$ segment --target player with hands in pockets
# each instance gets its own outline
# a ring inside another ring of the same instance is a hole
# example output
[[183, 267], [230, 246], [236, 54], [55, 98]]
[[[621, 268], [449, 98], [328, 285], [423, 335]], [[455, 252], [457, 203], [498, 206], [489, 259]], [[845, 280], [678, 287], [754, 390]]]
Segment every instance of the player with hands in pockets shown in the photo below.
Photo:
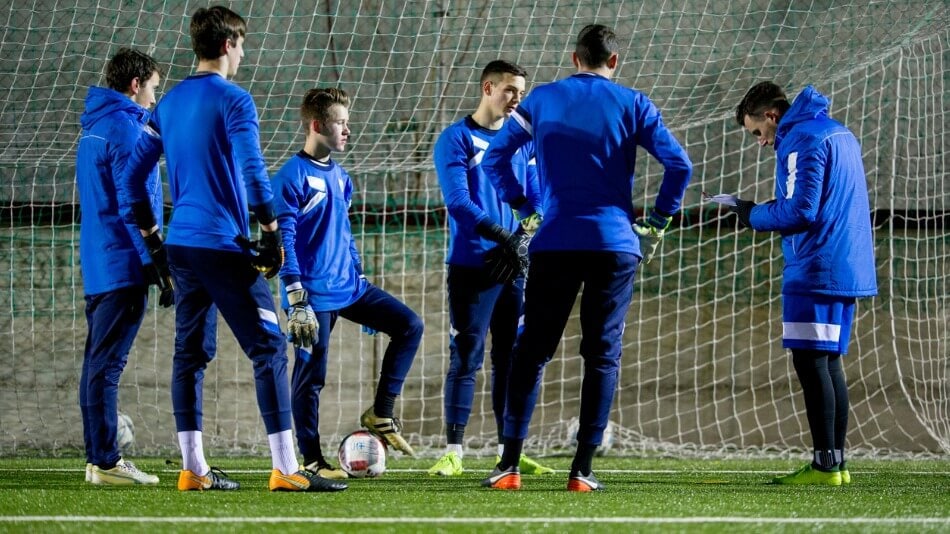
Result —
[[360, 423], [390, 446], [411, 456], [414, 451], [402, 435], [398, 419], [394, 417], [394, 406], [418, 349], [423, 332], [423, 321], [401, 301], [366, 280], [352, 233], [349, 216], [354, 184], [349, 175], [330, 155], [334, 152], [344, 152], [350, 135], [348, 94], [339, 88], [316, 88], [306, 92], [300, 110], [306, 134], [304, 147], [280, 168], [274, 178], [275, 210], [286, 253], [286, 260], [280, 271], [281, 292], [295, 353], [292, 377], [292, 407], [297, 440], [306, 468], [326, 478], [346, 478], [346, 473], [328, 462], [322, 452], [319, 430], [320, 394], [325, 384], [330, 335], [340, 316], [391, 337], [385, 352], [373, 404], [360, 417]]
[[[527, 217], [532, 210], [509, 161], [522, 146], [534, 141], [544, 219], [530, 245], [530, 263], [525, 298], [524, 328], [518, 340], [508, 382], [504, 429], [504, 450], [500, 461], [482, 485], [498, 489], [519, 489], [521, 484], [518, 462], [539, 391], [543, 368], [553, 356], [582, 285], [580, 353], [584, 361], [577, 447], [568, 478], [567, 490], [585, 492], [604, 488], [592, 472], [592, 459], [606, 428], [618, 377], [625, 316], [632, 297], [634, 276], [641, 259], [649, 260], [679, 207], [693, 169], [687, 154], [663, 122], [658, 110], [645, 94], [610, 81], [619, 64], [618, 45], [613, 30], [595, 23], [581, 29], [572, 58], [578, 72], [567, 78], [534, 88], [515, 110], [489, 146], [481, 162], [486, 174], [494, 183], [502, 199]], [[647, 217], [636, 221], [631, 201], [638, 145], [663, 164], [664, 174], [654, 207]]]
[[[286, 340], [281, 332], [272, 293], [263, 275], [275, 276], [283, 260], [282, 242], [272, 205], [273, 195], [260, 147], [258, 116], [251, 94], [228, 79], [236, 73], [243, 57], [246, 26], [244, 19], [226, 7], [216, 6], [195, 10], [190, 23], [191, 43], [199, 61], [195, 72], [176, 85], [161, 99], [144, 134], [140, 136], [125, 173], [132, 209], [142, 235], [155, 245], [154, 250], [165, 249], [176, 290], [176, 330], [171, 393], [182, 463], [177, 486], [179, 490], [236, 490], [240, 484], [206, 461], [203, 446], [202, 390], [205, 370], [215, 355], [218, 311], [222, 315], [253, 366], [255, 392], [271, 452], [272, 466], [268, 487], [273, 491], [339, 491], [347, 488], [345, 483], [327, 480], [299, 466], [292, 438], [291, 406], [287, 372]], [[147, 199], [144, 177], [164, 152], [174, 210], [164, 246], [156, 229], [153, 210]], [[261, 232], [259, 240], [251, 241], [249, 209], [255, 213]]]
[[[438, 138], [434, 151], [435, 166], [449, 218], [449, 248], [446, 260], [450, 323], [449, 364], [444, 387], [444, 406], [446, 445], [445, 454], [428, 470], [431, 475], [453, 476], [462, 475], [463, 439], [474, 399], [477, 374], [483, 363], [487, 333], [491, 332], [491, 393], [500, 453], [506, 390], [513, 348], [522, 312], [530, 236], [537, 229], [540, 210], [536, 168], [530, 143], [515, 152], [508, 162], [520, 184], [524, 186], [533, 215], [520, 225], [517, 214], [499, 198], [481, 164], [485, 150], [524, 95], [526, 71], [520, 66], [505, 60], [493, 60], [482, 69], [479, 86], [481, 98], [476, 111], [447, 127]], [[523, 455], [520, 460], [521, 473], [544, 474], [554, 471]]]
[[849, 396], [841, 358], [847, 354], [857, 299], [878, 294], [868, 192], [860, 145], [854, 134], [842, 124], [829, 117], [829, 99], [809, 85], [790, 103], [781, 87], [767, 80], [751, 87], [736, 108], [736, 121], [763, 147], [772, 145], [776, 153], [775, 198], [763, 204], [740, 198], [729, 209], [736, 213], [742, 225], [758, 232], [778, 232], [782, 238], [782, 248], [785, 264], [782, 283], [783, 347], [791, 351], [793, 364], [803, 390], [806, 413], [813, 443], [812, 460], [793, 473], [772, 479], [777, 484], [838, 486], [852, 482], [846, 465], [845, 450], [849, 413]]

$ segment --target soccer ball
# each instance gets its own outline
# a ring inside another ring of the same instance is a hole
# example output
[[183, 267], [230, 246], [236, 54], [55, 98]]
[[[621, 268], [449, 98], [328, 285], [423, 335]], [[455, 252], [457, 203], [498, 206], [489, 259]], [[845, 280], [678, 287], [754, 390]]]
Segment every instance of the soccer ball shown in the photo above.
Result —
[[130, 447], [134, 441], [134, 427], [131, 418], [127, 415], [120, 412], [118, 415], [117, 433], [116, 434], [117, 445], [120, 450], [124, 450]]
[[[612, 447], [614, 443], [614, 431], [617, 424], [612, 421], [608, 421], [604, 431], [601, 443], [595, 451], [595, 455], [600, 456], [604, 456]], [[576, 439], [579, 428], [579, 421], [577, 418], [573, 418], [568, 425], [568, 435], [571, 441], [571, 445], [576, 447], [577, 443]]]
[[341, 467], [351, 478], [371, 478], [381, 476], [386, 471], [386, 449], [382, 442], [370, 432], [361, 430], [353, 432], [345, 437], [340, 444], [338, 452], [338, 459]]

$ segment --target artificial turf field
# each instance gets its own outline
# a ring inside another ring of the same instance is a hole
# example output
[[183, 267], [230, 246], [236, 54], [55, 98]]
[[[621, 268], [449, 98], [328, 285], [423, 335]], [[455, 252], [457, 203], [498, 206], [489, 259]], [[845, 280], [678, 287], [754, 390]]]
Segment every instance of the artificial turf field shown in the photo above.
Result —
[[381, 478], [351, 480], [348, 491], [329, 494], [272, 493], [266, 490], [270, 462], [259, 458], [211, 459], [243, 486], [234, 492], [180, 492], [176, 490], [177, 468], [162, 459], [132, 458], [141, 469], [162, 477], [158, 486], [108, 487], [85, 484], [82, 459], [0, 458], [0, 532], [263, 532], [730, 532], [950, 532], [950, 460], [851, 460], [852, 485], [840, 487], [769, 486], [770, 477], [795, 469], [803, 462], [784, 460], [689, 460], [606, 457], [595, 459], [594, 470], [607, 490], [584, 495], [565, 491], [570, 457], [543, 458], [544, 463], [559, 470], [553, 475], [523, 476], [520, 492], [482, 489], [478, 483], [490, 470], [492, 459], [465, 458], [466, 473], [461, 477], [435, 478], [424, 472], [435, 460], [390, 458], [388, 471]]

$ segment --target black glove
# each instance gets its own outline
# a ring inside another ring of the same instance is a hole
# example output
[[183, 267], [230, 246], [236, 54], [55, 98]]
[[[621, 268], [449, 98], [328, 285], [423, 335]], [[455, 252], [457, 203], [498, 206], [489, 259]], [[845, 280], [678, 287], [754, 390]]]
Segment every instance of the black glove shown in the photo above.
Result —
[[519, 231], [519, 233], [513, 234], [506, 232], [509, 237], [499, 245], [489, 250], [485, 256], [485, 263], [489, 278], [498, 283], [506, 284], [514, 281], [517, 277], [526, 275], [529, 267], [528, 252], [530, 236]]
[[737, 198], [735, 206], [730, 206], [729, 209], [732, 212], [737, 214], [740, 224], [744, 227], [752, 228], [750, 217], [752, 208], [756, 206], [755, 201], [748, 201]]
[[160, 232], [157, 231], [144, 238], [148, 253], [152, 261], [150, 264], [144, 265], [144, 271], [147, 284], [152, 285], [156, 285], [159, 291], [159, 303], [161, 307], [168, 308], [174, 304], [174, 291], [167, 259], [166, 251], [163, 245], [163, 240]]
[[253, 242], [244, 236], [235, 236], [235, 242], [252, 253], [251, 264], [268, 279], [272, 278], [277, 275], [284, 261], [284, 249], [279, 228], [272, 231], [261, 231], [261, 236], [259, 240]]

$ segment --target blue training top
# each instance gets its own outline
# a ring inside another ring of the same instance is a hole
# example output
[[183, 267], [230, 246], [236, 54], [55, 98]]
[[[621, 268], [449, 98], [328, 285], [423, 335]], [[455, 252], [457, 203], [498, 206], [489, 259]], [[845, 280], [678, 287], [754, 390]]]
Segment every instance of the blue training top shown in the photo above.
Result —
[[367, 280], [361, 277], [362, 271], [361, 261], [353, 238], [349, 216], [353, 187], [353, 183], [346, 171], [332, 160], [322, 163], [301, 152], [293, 156], [274, 176], [274, 207], [284, 244], [286, 257], [280, 272], [283, 307], [288, 308], [286, 287], [298, 282], [309, 292], [309, 301], [314, 311], [335, 311], [346, 307], [360, 298], [369, 286]]
[[[486, 149], [497, 131], [481, 127], [468, 115], [445, 129], [438, 138], [433, 155], [440, 186], [449, 216], [450, 237], [446, 263], [461, 266], [478, 267], [484, 265], [484, 253], [498, 244], [478, 235], [475, 227], [482, 222], [495, 223], [512, 232], [517, 230], [518, 222], [512, 211], [501, 199], [484, 172], [481, 162]], [[535, 161], [532, 157], [533, 145], [529, 143], [516, 151], [510, 161], [511, 170], [521, 186], [525, 188], [529, 201], [538, 213], [542, 214]]]
[[[80, 236], [80, 260], [85, 294], [93, 295], [135, 285], [144, 285], [143, 265], [151, 263], [144, 241], [132, 216], [126, 194], [119, 179], [149, 115], [148, 111], [127, 96], [112, 89], [92, 86], [89, 90], [85, 102], [85, 109], [80, 119], [82, 130], [77, 151], [77, 166], [76, 177], [81, 211]], [[153, 165], [144, 170], [143, 189], [161, 228], [163, 212], [163, 194], [157, 166]]]
[[203, 72], [188, 77], [169, 91], [157, 105], [146, 134], [140, 137], [126, 174], [132, 203], [145, 199], [143, 170], [157, 162], [161, 152], [165, 153], [173, 210], [166, 239], [168, 244], [220, 250], [241, 251], [233, 239], [238, 235], [249, 235], [249, 206], [270, 206], [273, 198], [265, 164], [260, 149], [258, 115], [252, 98], [247, 91], [216, 73]]
[[656, 107], [644, 94], [617, 84], [600, 75], [584, 72], [535, 88], [522, 102], [493, 141], [485, 155], [482, 166], [499, 189], [503, 200], [510, 202], [523, 194], [523, 188], [506, 163], [518, 148], [534, 139], [545, 220], [530, 244], [531, 251], [556, 250], [583, 250], [623, 252], [640, 255], [639, 242], [631, 228], [634, 218], [632, 197], [637, 145], [642, 146], [664, 166], [664, 176], [655, 204], [655, 211], [668, 216], [677, 212], [692, 174], [692, 165], [685, 151], [664, 124]]

